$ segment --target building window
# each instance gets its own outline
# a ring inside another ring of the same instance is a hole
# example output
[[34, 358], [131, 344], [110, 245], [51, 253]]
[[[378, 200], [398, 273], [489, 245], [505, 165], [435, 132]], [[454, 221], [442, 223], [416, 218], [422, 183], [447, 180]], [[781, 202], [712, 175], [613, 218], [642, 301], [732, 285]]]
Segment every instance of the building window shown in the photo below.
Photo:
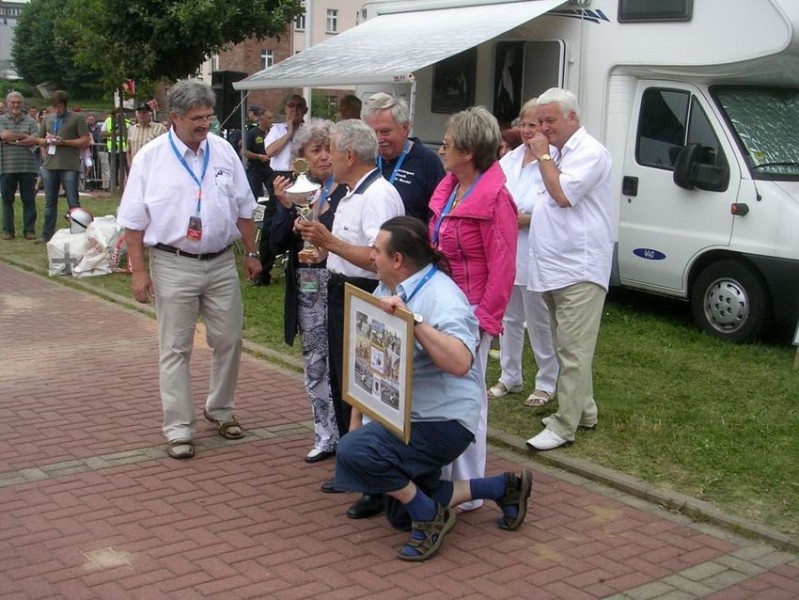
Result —
[[263, 69], [268, 68], [274, 65], [274, 50], [267, 49], [263, 49], [261, 53], [261, 68]]
[[334, 9], [327, 9], [326, 26], [326, 33], [338, 33], [338, 10]]
[[[295, 18], [294, 25], [296, 31], [304, 31], [306, 27], [306, 17], [305, 12], [303, 14], [299, 15]], [[303, 11], [305, 11], [305, 4], [303, 2], [301, 5]]]

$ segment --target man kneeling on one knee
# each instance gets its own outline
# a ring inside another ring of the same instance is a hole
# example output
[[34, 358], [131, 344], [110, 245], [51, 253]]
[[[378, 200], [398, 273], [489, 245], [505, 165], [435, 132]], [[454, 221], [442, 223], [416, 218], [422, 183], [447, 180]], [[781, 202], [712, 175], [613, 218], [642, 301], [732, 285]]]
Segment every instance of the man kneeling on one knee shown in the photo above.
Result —
[[343, 436], [338, 450], [335, 485], [338, 490], [387, 495], [387, 514], [394, 526], [411, 529], [411, 539], [400, 549], [399, 558], [418, 562], [431, 557], [439, 550], [445, 536], [455, 526], [455, 512], [450, 508], [472, 499], [492, 499], [503, 512], [497, 523], [501, 529], [516, 530], [524, 521], [532, 485], [532, 472], [528, 470], [519, 475], [505, 473], [492, 477], [453, 482], [441, 480], [441, 468], [454, 460], [472, 443], [479, 418], [480, 395], [485, 393], [485, 386], [473, 364], [473, 353], [479, 338], [478, 323], [465, 296], [447, 274], [448, 269], [442, 256], [430, 246], [427, 228], [418, 219], [405, 216], [394, 218], [383, 224], [374, 244], [371, 256], [381, 283], [373, 294], [381, 299], [382, 308], [390, 314], [400, 307], [413, 312], [415, 322], [410, 443], [406, 444], [375, 420]]

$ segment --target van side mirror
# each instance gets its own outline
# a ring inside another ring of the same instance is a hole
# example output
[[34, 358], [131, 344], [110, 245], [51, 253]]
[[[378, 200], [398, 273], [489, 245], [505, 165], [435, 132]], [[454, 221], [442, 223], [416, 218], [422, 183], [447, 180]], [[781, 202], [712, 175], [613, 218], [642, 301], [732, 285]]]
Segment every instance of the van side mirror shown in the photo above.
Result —
[[690, 190], [696, 188], [707, 191], [726, 191], [729, 181], [729, 168], [726, 164], [720, 165], [702, 162], [703, 154], [707, 151], [699, 144], [693, 143], [685, 145], [677, 156], [674, 164], [673, 181], [677, 186]]
[[686, 144], [678, 154], [674, 163], [673, 180], [676, 185], [685, 189], [691, 190], [695, 188], [696, 183], [694, 175], [695, 166], [698, 165], [702, 151], [701, 145], [695, 144]]

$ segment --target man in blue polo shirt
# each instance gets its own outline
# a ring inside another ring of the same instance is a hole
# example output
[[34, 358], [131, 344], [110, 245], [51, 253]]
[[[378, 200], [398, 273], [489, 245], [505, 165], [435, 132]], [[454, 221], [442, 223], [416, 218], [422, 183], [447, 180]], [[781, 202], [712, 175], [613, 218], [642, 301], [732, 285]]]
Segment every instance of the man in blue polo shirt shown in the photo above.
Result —
[[506, 473], [491, 477], [455, 482], [441, 480], [441, 469], [460, 455], [473, 440], [479, 418], [480, 396], [485, 393], [485, 387], [474, 365], [473, 354], [479, 338], [478, 322], [465, 296], [447, 274], [440, 254], [430, 246], [427, 226], [417, 219], [405, 216], [391, 219], [382, 225], [373, 245], [371, 256], [381, 282], [373, 294], [382, 298], [381, 305], [390, 314], [400, 307], [412, 311], [414, 319], [414, 346], [410, 442], [406, 444], [377, 421], [372, 421], [342, 437], [338, 448], [335, 484], [337, 489], [378, 495], [385, 494], [390, 521], [398, 528], [406, 528], [410, 519], [411, 539], [400, 549], [399, 558], [410, 561], [425, 561], [438, 551], [445, 536], [455, 525], [454, 506], [473, 499], [493, 499], [503, 512], [496, 522], [501, 529], [515, 530], [523, 523], [532, 486], [532, 471], [526, 470], [520, 475]]

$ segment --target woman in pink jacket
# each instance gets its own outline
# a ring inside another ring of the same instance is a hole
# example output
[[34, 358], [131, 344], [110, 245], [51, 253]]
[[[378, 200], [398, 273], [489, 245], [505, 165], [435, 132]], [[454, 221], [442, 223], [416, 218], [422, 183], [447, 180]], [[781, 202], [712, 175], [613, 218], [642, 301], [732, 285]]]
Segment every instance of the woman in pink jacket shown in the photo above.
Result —
[[[465, 294], [473, 308], [481, 329], [480, 343], [473, 352], [475, 363], [484, 380], [488, 354], [492, 337], [501, 333], [503, 315], [510, 298], [515, 276], [516, 247], [518, 230], [516, 205], [505, 186], [505, 177], [496, 159], [502, 133], [496, 120], [484, 107], [473, 107], [450, 117], [439, 154], [448, 173], [436, 188], [429, 205], [432, 212], [430, 230], [432, 243], [449, 260], [453, 279]], [[485, 393], [481, 399], [481, 417], [474, 443], [457, 460], [444, 470], [444, 479], [458, 480], [484, 476], [486, 455], [487, 399]], [[475, 501], [460, 506], [464, 511], [478, 508], [483, 502]]]

